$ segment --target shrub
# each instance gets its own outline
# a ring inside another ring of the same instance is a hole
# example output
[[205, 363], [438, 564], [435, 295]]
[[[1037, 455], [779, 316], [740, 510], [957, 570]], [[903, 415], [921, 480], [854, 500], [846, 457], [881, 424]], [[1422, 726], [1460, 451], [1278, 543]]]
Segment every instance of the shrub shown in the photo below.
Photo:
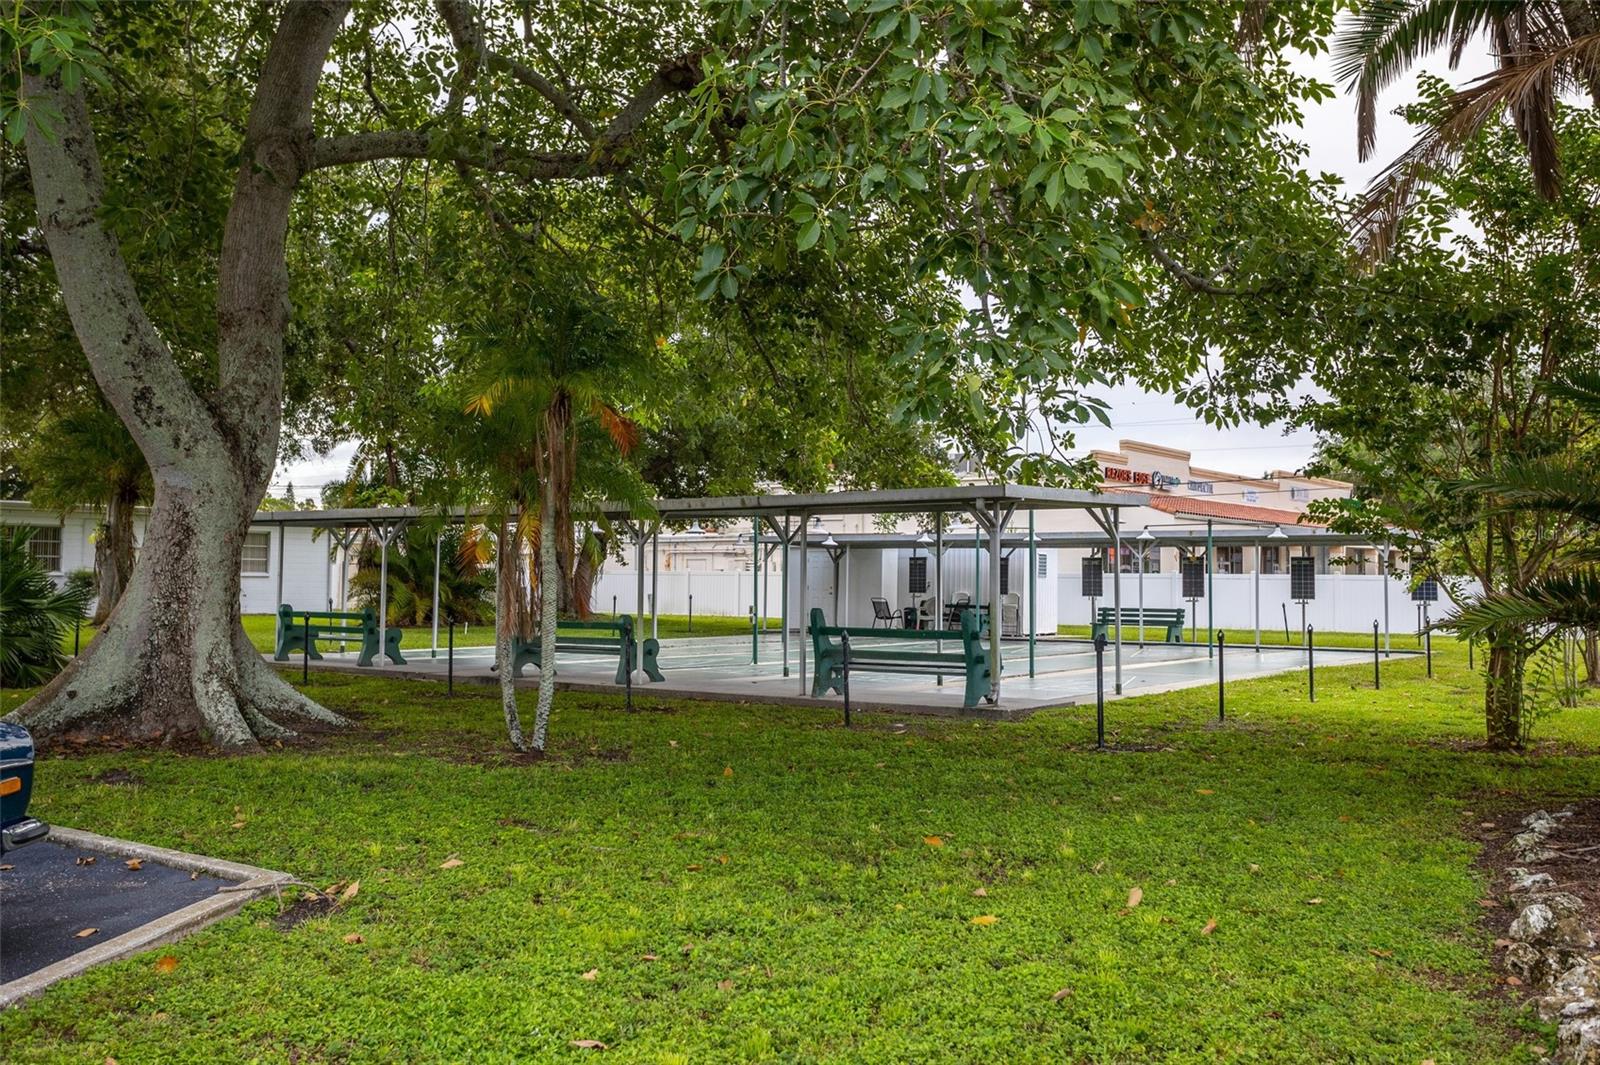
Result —
[[59, 589], [27, 547], [33, 530], [14, 527], [0, 531], [0, 686], [27, 687], [42, 685], [62, 669], [67, 659], [62, 647], [65, 635], [82, 616], [92, 593], [73, 581]]

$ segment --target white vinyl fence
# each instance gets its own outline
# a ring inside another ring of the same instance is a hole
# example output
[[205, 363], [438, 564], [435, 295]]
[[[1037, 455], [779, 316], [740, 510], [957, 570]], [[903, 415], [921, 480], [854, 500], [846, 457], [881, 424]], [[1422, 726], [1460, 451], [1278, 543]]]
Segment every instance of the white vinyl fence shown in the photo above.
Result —
[[[1415, 632], [1418, 624], [1417, 604], [1412, 602], [1407, 585], [1400, 579], [1380, 575], [1318, 574], [1315, 587], [1316, 598], [1306, 604], [1305, 622], [1320, 631], [1369, 632], [1375, 620], [1382, 628], [1386, 593], [1389, 613], [1389, 630], [1395, 634]], [[1210, 606], [1216, 628], [1253, 629], [1256, 623], [1257, 600], [1256, 577], [1252, 574], [1218, 574], [1214, 576], [1216, 600]], [[1262, 575], [1259, 580], [1259, 613], [1263, 639], [1283, 639], [1286, 614], [1291, 635], [1300, 631], [1302, 606], [1290, 597], [1290, 577], [1286, 575]], [[1207, 628], [1208, 601], [1204, 598], [1192, 604], [1181, 598], [1181, 579], [1179, 573], [1145, 574], [1143, 579], [1146, 608], [1180, 608], [1186, 610], [1185, 627], [1196, 621], [1200, 630]], [[1080, 574], [1061, 575], [1058, 593], [1061, 625], [1087, 625], [1091, 619], [1091, 602], [1081, 594]], [[1135, 609], [1139, 604], [1139, 574], [1122, 573], [1122, 607]], [[1429, 617], [1435, 621], [1451, 608], [1448, 591], [1441, 586], [1439, 601], [1428, 605]], [[1105, 594], [1094, 606], [1112, 607], [1112, 574], [1105, 574]]]

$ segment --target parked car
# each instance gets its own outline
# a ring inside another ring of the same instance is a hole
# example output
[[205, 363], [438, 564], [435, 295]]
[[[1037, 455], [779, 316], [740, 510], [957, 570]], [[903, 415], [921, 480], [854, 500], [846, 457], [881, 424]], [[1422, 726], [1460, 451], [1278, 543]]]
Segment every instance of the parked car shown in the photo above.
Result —
[[0, 721], [0, 853], [45, 838], [49, 832], [49, 826], [36, 818], [26, 816], [32, 788], [34, 769], [34, 744], [27, 730], [17, 725]]

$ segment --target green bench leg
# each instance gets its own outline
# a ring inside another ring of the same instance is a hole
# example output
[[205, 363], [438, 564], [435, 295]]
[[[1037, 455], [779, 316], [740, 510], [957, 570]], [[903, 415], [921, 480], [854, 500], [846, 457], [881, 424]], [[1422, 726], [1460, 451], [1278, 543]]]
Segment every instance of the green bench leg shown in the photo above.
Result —
[[[274, 661], [288, 661], [293, 654], [301, 651], [305, 646], [305, 638], [301, 632], [287, 631], [280, 634], [278, 644], [274, 656]], [[321, 660], [323, 656], [317, 651], [313, 640], [309, 654], [311, 660]]]
[[664, 682], [664, 676], [660, 671], [658, 663], [659, 641], [653, 638], [647, 638], [643, 643], [643, 667], [646, 674], [652, 682]]
[[1167, 632], [1167, 642], [1180, 645], [1183, 641], [1183, 626], [1179, 624], [1177, 625], [1169, 626]]
[[390, 628], [385, 631], [385, 653], [392, 664], [401, 665], [407, 664], [400, 650], [400, 646], [403, 638], [403, 631], [396, 628]]
[[1091, 640], [1105, 634], [1107, 629], [1107, 624], [1096, 622], [1091, 625]]
[[981, 659], [969, 666], [966, 671], [966, 682], [963, 703], [963, 709], [976, 708], [980, 699], [987, 700], [990, 695], [990, 672], [986, 659]]
[[839, 652], [830, 649], [827, 653], [817, 653], [815, 659], [811, 697], [820, 698], [827, 692], [843, 695], [843, 681], [842, 658]]

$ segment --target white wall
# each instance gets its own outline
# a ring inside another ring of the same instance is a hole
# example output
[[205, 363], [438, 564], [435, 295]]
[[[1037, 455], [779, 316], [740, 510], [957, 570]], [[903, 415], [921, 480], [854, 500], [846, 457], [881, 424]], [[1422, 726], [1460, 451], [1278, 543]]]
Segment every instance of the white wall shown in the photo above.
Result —
[[[1413, 632], [1416, 627], [1416, 609], [1403, 579], [1376, 575], [1330, 574], [1316, 577], [1317, 598], [1306, 605], [1306, 623], [1322, 631], [1369, 632], [1375, 619], [1382, 627], [1385, 594], [1388, 600], [1391, 633]], [[1256, 591], [1254, 574], [1215, 574], [1215, 601], [1210, 607], [1217, 628], [1252, 629], [1256, 622]], [[1290, 579], [1286, 574], [1260, 576], [1260, 616], [1264, 639], [1283, 639], [1284, 615], [1286, 607], [1292, 636], [1300, 628], [1300, 604], [1289, 598]], [[1058, 588], [1062, 625], [1088, 625], [1091, 617], [1091, 600], [1081, 595], [1081, 573], [1061, 573]], [[1181, 597], [1181, 577], [1176, 572], [1144, 575], [1144, 605], [1148, 608], [1181, 608], [1188, 612], [1192, 605]], [[1139, 574], [1121, 574], [1123, 608], [1139, 606]], [[1194, 606], [1194, 615], [1185, 617], [1186, 630], [1193, 621], [1203, 631], [1207, 626], [1208, 600], [1200, 599]], [[1440, 588], [1440, 601], [1430, 605], [1430, 617], [1436, 619], [1451, 607], [1446, 589]], [[1105, 574], [1105, 594], [1095, 605], [1106, 608], [1112, 605], [1113, 579], [1110, 573]]]
[[[324, 534], [313, 542], [311, 529], [293, 528], [283, 531], [282, 600], [302, 609], [326, 609], [328, 605], [328, 536]], [[0, 512], [0, 522], [6, 525], [54, 526], [61, 529], [61, 567], [52, 575], [62, 584], [73, 570], [94, 569], [94, 537], [100, 518], [98, 511], [80, 508], [65, 515], [39, 510], [19, 501], [6, 501]], [[256, 527], [251, 532], [267, 532], [270, 537], [267, 574], [241, 574], [241, 612], [275, 614], [279, 600], [279, 529]], [[134, 517], [135, 550], [144, 539], [145, 515], [141, 512]]]

